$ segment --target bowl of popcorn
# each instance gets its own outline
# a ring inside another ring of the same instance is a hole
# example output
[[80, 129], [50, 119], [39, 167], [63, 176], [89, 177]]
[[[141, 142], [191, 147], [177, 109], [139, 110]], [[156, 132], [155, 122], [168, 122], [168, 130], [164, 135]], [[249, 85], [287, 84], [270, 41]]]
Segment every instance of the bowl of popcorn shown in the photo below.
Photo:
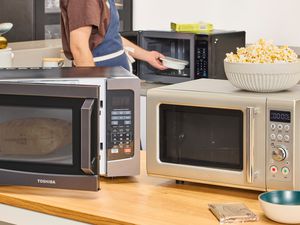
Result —
[[225, 73], [229, 81], [236, 87], [250, 91], [259, 92], [274, 92], [288, 89], [296, 85], [300, 79], [300, 60], [295, 52], [287, 46], [283, 46], [279, 47], [273, 44], [272, 41], [267, 41], [261, 38], [258, 42], [245, 48], [238, 48], [236, 54], [232, 53], [227, 53], [224, 62]]

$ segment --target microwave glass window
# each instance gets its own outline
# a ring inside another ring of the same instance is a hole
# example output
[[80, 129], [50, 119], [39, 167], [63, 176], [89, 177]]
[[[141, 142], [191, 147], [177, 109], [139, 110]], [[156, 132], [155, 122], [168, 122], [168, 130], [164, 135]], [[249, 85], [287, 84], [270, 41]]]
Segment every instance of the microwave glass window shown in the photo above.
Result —
[[0, 161], [7, 161], [34, 162], [40, 163], [51, 164], [71, 165], [73, 164], [72, 141], [72, 109], [67, 109], [43, 108], [11, 106], [0, 106], [0, 111], [1, 115], [0, 122]]
[[44, 26], [45, 34], [45, 39], [57, 39], [61, 38], [61, 28], [59, 24], [54, 24], [56, 25], [46, 25]]
[[[161, 38], [145, 37], [145, 49], [152, 51], [156, 51], [161, 52], [164, 56], [178, 59], [183, 60], [190, 62], [190, 40], [184, 39], [179, 39]], [[146, 65], [144, 69], [145, 69], [144, 73], [146, 74], [150, 74], [180, 77], [188, 77], [190, 76], [189, 72], [190, 68], [189, 64], [182, 70], [167, 69], [162, 71], [155, 69], [149, 65], [144, 64]]]
[[243, 156], [243, 112], [238, 110], [221, 109], [200, 107], [183, 106], [163, 104], [160, 107], [160, 159], [162, 162], [200, 166], [214, 168], [223, 168], [235, 170], [243, 170], [242, 162]]
[[45, 2], [45, 13], [59, 13], [60, 11], [60, 4], [59, 0], [44, 0]]

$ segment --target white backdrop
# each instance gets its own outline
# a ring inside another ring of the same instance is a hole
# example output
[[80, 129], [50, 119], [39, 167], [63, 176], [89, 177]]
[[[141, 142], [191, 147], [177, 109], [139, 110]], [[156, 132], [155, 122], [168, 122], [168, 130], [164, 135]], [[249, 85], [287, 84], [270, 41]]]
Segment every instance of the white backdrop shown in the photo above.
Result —
[[133, 28], [143, 30], [149, 29], [158, 30], [170, 30], [170, 21], [181, 23], [188, 23], [201, 21], [205, 21], [213, 23], [215, 28], [229, 30], [246, 30], [246, 43], [252, 43], [263, 37], [268, 40], [273, 40], [275, 44], [281, 45], [286, 44], [290, 46], [300, 46], [300, 0], [204, 0], [134, 0], [133, 19]]

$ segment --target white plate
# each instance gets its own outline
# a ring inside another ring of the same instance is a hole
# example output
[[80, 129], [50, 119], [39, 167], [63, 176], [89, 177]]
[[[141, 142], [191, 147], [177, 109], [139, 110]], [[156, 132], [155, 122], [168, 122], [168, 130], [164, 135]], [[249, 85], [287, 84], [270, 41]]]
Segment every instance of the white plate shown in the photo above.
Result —
[[164, 57], [166, 58], [160, 58], [160, 61], [161, 59], [163, 65], [166, 67], [171, 69], [182, 70], [186, 67], [185, 66], [189, 64], [189, 62], [185, 60], [182, 60], [174, 58], [168, 57]]

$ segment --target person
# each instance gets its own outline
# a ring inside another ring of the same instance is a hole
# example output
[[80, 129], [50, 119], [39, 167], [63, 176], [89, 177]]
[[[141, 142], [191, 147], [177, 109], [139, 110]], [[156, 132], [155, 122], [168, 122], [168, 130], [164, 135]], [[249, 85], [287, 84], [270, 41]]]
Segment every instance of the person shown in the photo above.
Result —
[[60, 0], [62, 36], [62, 41], [64, 52], [67, 58], [73, 60], [73, 64], [77, 67], [104, 66], [121, 66], [130, 71], [130, 67], [124, 47], [129, 48], [134, 50], [129, 52], [129, 55], [140, 60], [145, 61], [155, 68], [162, 70], [167, 69], [162, 64], [160, 59], [165, 56], [156, 51], [148, 51], [134, 44], [128, 40], [120, 36], [119, 31], [119, 16], [114, 0]]

